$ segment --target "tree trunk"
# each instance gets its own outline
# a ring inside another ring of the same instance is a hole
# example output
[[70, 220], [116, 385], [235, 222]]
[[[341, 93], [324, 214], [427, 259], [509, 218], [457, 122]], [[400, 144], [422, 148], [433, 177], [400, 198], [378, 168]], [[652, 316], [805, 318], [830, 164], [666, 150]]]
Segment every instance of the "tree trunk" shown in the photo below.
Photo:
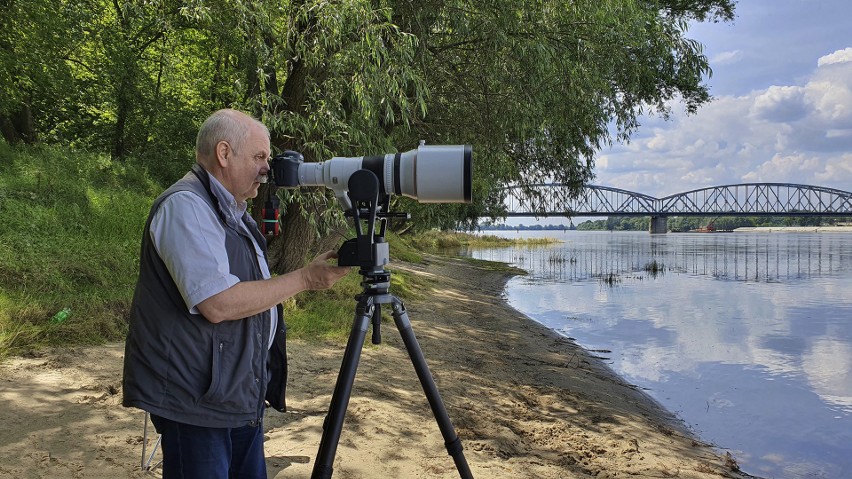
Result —
[[0, 132], [7, 143], [12, 144], [16, 144], [20, 139], [14, 126], [11, 120], [8, 116], [4, 115], [0, 115]]
[[317, 239], [315, 229], [300, 212], [297, 204], [289, 204], [282, 218], [282, 234], [272, 243], [275, 263], [271, 265], [274, 270], [283, 273], [298, 269], [311, 259], [313, 251], [312, 246]]
[[26, 104], [22, 104], [19, 109], [10, 115], [0, 115], [0, 129], [5, 140], [10, 144], [15, 144], [19, 142], [23, 142], [27, 144], [34, 144], [37, 140], [37, 136], [33, 114], [30, 106]]
[[130, 80], [124, 75], [120, 83], [116, 98], [117, 104], [116, 121], [112, 144], [112, 157], [115, 159], [122, 159], [125, 155], [127, 151], [126, 138], [126, 124], [131, 111], [130, 98]]

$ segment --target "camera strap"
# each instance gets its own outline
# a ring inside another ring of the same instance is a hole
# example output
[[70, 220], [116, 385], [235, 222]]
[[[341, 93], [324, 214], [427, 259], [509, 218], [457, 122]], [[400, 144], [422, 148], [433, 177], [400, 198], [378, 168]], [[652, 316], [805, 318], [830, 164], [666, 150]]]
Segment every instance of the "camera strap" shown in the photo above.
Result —
[[192, 173], [196, 176], [203, 186], [212, 202], [216, 212], [224, 224], [227, 224], [226, 218], [222, 210], [218, 199], [212, 192], [210, 184], [209, 173], [196, 163], [191, 169]]
[[272, 186], [269, 195], [269, 199], [264, 203], [264, 207], [262, 208], [261, 229], [262, 234], [277, 236], [280, 234], [280, 200], [277, 195], [275, 186]]

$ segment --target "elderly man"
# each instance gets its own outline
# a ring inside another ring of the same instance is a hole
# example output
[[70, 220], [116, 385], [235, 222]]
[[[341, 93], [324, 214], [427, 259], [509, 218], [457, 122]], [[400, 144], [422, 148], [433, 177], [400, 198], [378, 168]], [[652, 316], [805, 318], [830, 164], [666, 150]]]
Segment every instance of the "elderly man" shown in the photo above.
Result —
[[162, 434], [163, 478], [266, 478], [262, 422], [267, 398], [276, 408], [283, 409], [283, 390], [286, 379], [285, 329], [280, 302], [304, 290], [328, 288], [350, 270], [327, 263], [337, 255], [329, 251], [299, 270], [271, 278], [265, 256], [266, 243], [247, 211], [247, 200], [256, 196], [269, 170], [270, 145], [269, 132], [262, 123], [236, 110], [219, 110], [202, 124], [196, 140], [196, 166], [154, 201], [143, 234], [140, 261], [140, 273], [133, 298], [129, 332], [126, 342], [122, 404], [147, 410], [158, 432]]

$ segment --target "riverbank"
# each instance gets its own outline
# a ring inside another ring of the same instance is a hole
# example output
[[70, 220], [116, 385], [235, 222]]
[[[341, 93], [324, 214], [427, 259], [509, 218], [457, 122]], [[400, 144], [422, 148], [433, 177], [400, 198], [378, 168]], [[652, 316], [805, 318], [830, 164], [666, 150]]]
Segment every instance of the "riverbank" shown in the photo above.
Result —
[[[736, 462], [689, 435], [671, 415], [643, 393], [617, 376], [592, 354], [518, 313], [499, 298], [509, 274], [482, 264], [431, 256], [427, 265], [393, 264], [435, 280], [436, 289], [407, 305], [413, 326], [476, 478], [667, 477], [694, 478], [749, 477], [737, 471]], [[101, 347], [54, 351], [26, 358], [11, 358], [0, 364], [0, 424], [0, 477], [72, 477], [87, 478], [152, 477], [141, 472], [139, 465], [142, 445], [142, 412], [120, 407], [120, 385], [123, 345], [112, 344]], [[365, 346], [336, 459], [334, 478], [449, 478], [458, 477], [396, 330], [386, 322], [382, 346]], [[269, 478], [309, 478], [344, 344], [293, 341], [289, 345], [291, 362], [287, 413], [266, 413], [266, 450]]]
[[735, 232], [751, 232], [774, 233], [781, 232], [804, 233], [830, 233], [834, 232], [841, 233], [852, 233], [852, 226], [795, 226], [793, 227], [742, 227], [732, 230]]

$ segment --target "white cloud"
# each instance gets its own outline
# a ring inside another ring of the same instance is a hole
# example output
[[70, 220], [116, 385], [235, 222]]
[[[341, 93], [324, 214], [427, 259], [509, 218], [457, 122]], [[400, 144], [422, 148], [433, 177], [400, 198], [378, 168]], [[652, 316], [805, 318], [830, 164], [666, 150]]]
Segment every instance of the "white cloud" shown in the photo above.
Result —
[[848, 62], [852, 62], [852, 47], [841, 50], [838, 50], [828, 55], [826, 55], [818, 59], [817, 66], [831, 65], [829, 64]]
[[822, 185], [826, 185], [834, 182], [840, 185], [847, 185], [845, 188], [839, 187], [848, 191], [852, 189], [849, 185], [852, 185], [852, 153], [846, 153], [831, 161], [824, 164], [821, 170], [814, 173], [814, 177], [817, 183]]
[[719, 53], [712, 58], [710, 60], [711, 65], [724, 65], [733, 64], [737, 63], [742, 60], [743, 56], [742, 52], [739, 50], [733, 50]]
[[793, 121], [802, 118], [807, 112], [807, 105], [805, 101], [805, 89], [801, 87], [789, 86], [785, 87], [775, 86], [771, 86], [765, 91], [757, 95], [752, 106], [752, 115], [771, 121]]
[[[836, 81], [828, 80], [808, 83], [806, 96], [814, 108], [815, 119], [827, 127], [843, 128], [852, 126], [852, 90], [848, 84], [842, 84]], [[852, 82], [852, 63], [849, 63], [849, 75], [848, 79]]]
[[852, 48], [845, 48], [820, 58], [817, 67], [801, 79], [800, 84], [766, 86], [741, 96], [719, 96], [692, 116], [675, 113], [669, 123], [648, 118], [649, 127], [643, 126], [629, 146], [618, 145], [602, 154], [605, 160], [598, 163], [596, 184], [617, 187], [661, 197], [680, 192], [717, 185], [747, 182], [789, 182], [831, 187], [848, 191], [852, 190], [852, 125]]
[[[802, 154], [792, 155], [788, 155], [776, 154], [773, 158], [761, 164], [741, 178], [743, 182], [787, 182], [795, 175], [806, 177], [813, 177], [815, 173], [823, 169], [823, 166], [818, 158]], [[799, 181], [790, 181], [796, 183], [802, 183]]]

